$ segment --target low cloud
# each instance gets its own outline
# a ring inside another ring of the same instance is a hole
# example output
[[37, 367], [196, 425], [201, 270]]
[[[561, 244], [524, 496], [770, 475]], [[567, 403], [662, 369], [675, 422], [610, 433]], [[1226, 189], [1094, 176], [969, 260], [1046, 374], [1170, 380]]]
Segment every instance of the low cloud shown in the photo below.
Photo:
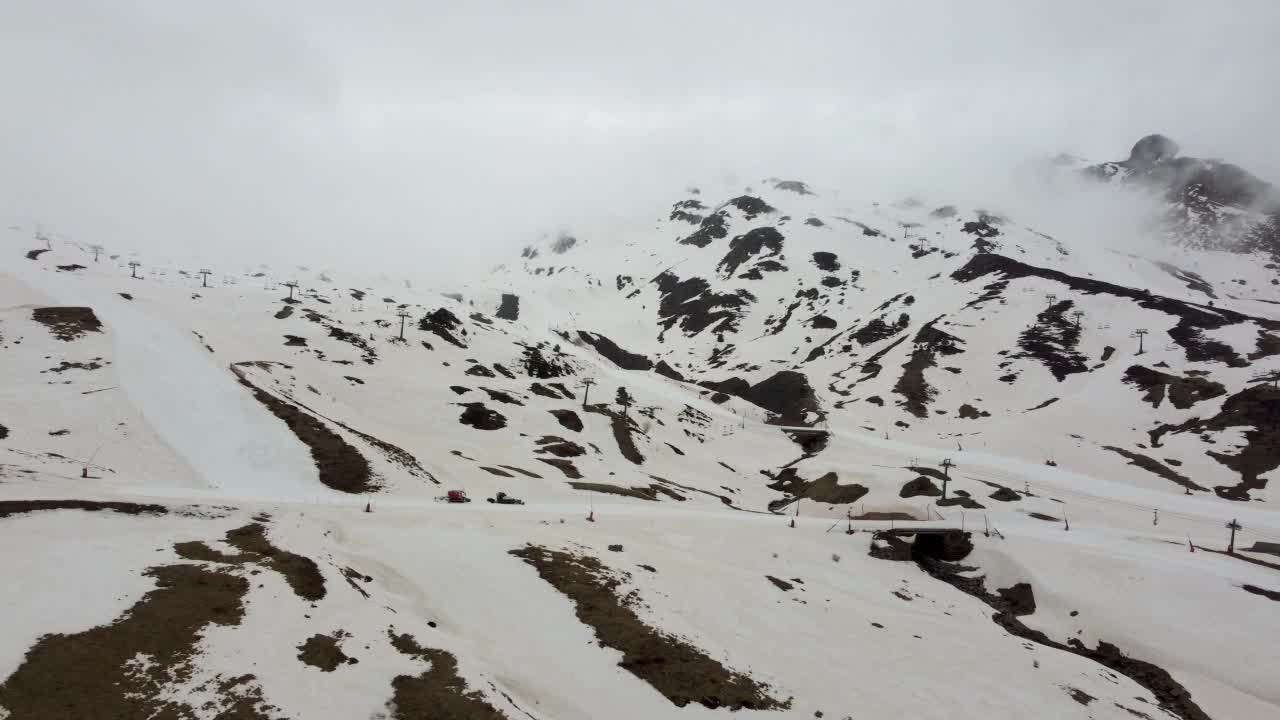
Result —
[[660, 1], [626, 6], [581, 2], [374, 3], [153, 0], [122, 2], [9, 0], [0, 13], [0, 222], [43, 223], [66, 236], [148, 254], [229, 264], [292, 263], [401, 272], [432, 280], [492, 264], [544, 231], [614, 216], [651, 218], [690, 184], [789, 176], [870, 200], [910, 193], [1048, 217], [1054, 208], [1047, 190], [1028, 191], [1022, 168], [1061, 150], [1099, 160], [1123, 158], [1137, 137], [1159, 131], [1176, 138], [1188, 154], [1225, 157], [1265, 177], [1280, 178], [1280, 149], [1271, 134], [1278, 101], [1267, 89], [1280, 59], [1272, 38], [1280, 13], [1275, 2], [1240, 0], [1225, 7], [1186, 2], [934, 2], [894, 4]]

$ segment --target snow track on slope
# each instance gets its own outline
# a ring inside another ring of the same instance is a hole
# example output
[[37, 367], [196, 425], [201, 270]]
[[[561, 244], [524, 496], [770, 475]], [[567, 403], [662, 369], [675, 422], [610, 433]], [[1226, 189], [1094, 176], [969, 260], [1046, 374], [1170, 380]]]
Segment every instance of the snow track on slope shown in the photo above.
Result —
[[[195, 339], [190, 332], [170, 324], [157, 313], [146, 313], [143, 300], [129, 302], [82, 282], [45, 283], [41, 289], [66, 304], [92, 306], [113, 341], [122, 390], [158, 436], [183, 458], [205, 482], [230, 497], [300, 499], [329, 493], [318, 482], [316, 468], [305, 445], [237, 383], [229, 369]], [[156, 486], [164, 487], [164, 478], [156, 478]]]

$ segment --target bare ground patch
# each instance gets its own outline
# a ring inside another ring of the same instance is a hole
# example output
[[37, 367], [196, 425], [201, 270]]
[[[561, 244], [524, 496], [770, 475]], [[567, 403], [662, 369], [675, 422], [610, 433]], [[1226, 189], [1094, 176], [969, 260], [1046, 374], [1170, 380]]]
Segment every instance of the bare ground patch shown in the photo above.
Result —
[[70, 509], [88, 511], [110, 511], [129, 514], [165, 515], [169, 509], [162, 505], [107, 501], [63, 500], [12, 500], [10, 501], [0, 501], [0, 518], [18, 514], [48, 510]]
[[695, 702], [709, 708], [752, 709], [765, 710], [790, 708], [790, 701], [780, 701], [770, 695], [771, 687], [723, 665], [686, 641], [645, 624], [634, 611], [635, 597], [620, 593], [621, 582], [629, 577], [624, 573], [608, 570], [595, 557], [574, 555], [530, 545], [510, 552], [535, 568], [540, 576], [573, 602], [579, 620], [593, 628], [600, 644], [624, 653], [619, 666], [648, 683], [679, 708]]
[[389, 706], [391, 717], [397, 720], [417, 720], [421, 718], [432, 718], [466, 720], [507, 720], [507, 716], [491, 705], [479, 691], [468, 692], [465, 680], [459, 676], [456, 657], [447, 651], [423, 647], [409, 634], [398, 634], [388, 630], [392, 646], [401, 653], [429, 663], [430, 669], [417, 676], [401, 675], [394, 678], [392, 684], [394, 694]]
[[348, 493], [358, 494], [372, 491], [376, 489], [369, 463], [358, 450], [316, 418], [302, 410], [297, 406], [259, 388], [251, 382], [241, 367], [244, 363], [232, 364], [231, 369], [242, 385], [249, 389], [256, 399], [286, 424], [299, 440], [309, 448], [312, 458], [316, 465], [321, 483], [332, 489]]
[[174, 547], [180, 557], [196, 561], [240, 565], [248, 563], [258, 563], [281, 574], [299, 598], [314, 602], [326, 596], [325, 581], [315, 562], [309, 558], [276, 547], [267, 539], [264, 525], [253, 523], [227, 532], [224, 541], [241, 552], [233, 555], [220, 552], [199, 541], [179, 543]]
[[64, 341], [74, 341], [89, 332], [101, 332], [102, 325], [92, 309], [88, 307], [45, 307], [32, 309], [32, 319], [46, 326], [50, 332], [57, 338]]
[[[27, 652], [22, 664], [0, 687], [0, 704], [11, 718], [39, 718], [43, 720], [76, 720], [82, 718], [195, 718], [191, 707], [159, 697], [166, 686], [189, 679], [194, 670], [193, 661], [201, 634], [208, 626], [238, 626], [244, 614], [244, 601], [250, 583], [232, 572], [182, 564], [149, 568], [144, 574], [156, 580], [157, 586], [112, 623], [79, 633], [45, 635]], [[218, 683], [215, 688], [221, 718], [233, 720], [266, 720], [274, 709], [265, 705], [251, 675]], [[136, 662], [140, 655], [148, 662]]]
[[315, 634], [298, 647], [299, 653], [297, 657], [303, 663], [316, 668], [324, 672], [332, 672], [344, 664], [355, 664], [358, 660], [345, 654], [340, 647], [341, 641], [346, 635], [341, 629], [330, 635]]
[[567, 477], [571, 479], [581, 479], [583, 476], [571, 460], [556, 458], [535, 458], [539, 461], [557, 468]]
[[1187, 477], [1178, 473], [1154, 458], [1113, 446], [1101, 446], [1106, 450], [1120, 455], [1129, 460], [1129, 464], [1134, 465], [1189, 489], [1204, 491], [1208, 489], [1194, 482]]

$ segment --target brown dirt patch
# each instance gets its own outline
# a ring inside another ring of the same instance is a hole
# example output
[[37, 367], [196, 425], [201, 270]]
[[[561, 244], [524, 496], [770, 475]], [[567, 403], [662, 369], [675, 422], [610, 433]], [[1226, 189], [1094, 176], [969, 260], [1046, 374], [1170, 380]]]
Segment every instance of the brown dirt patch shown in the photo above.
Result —
[[1103, 449], [1116, 453], [1129, 460], [1129, 464], [1139, 467], [1170, 481], [1190, 489], [1204, 491], [1208, 489], [1192, 481], [1187, 477], [1173, 470], [1154, 458], [1113, 446], [1103, 446]]
[[794, 584], [770, 575], [765, 575], [766, 579], [779, 589], [785, 592], [794, 589]]
[[350, 567], [341, 568], [341, 573], [348, 584], [367, 600], [371, 595], [357, 582], [363, 582], [367, 583], [372, 581], [372, 577], [361, 573]]
[[[73, 720], [84, 718], [148, 718], [185, 719], [195, 717], [188, 706], [158, 697], [166, 685], [190, 678], [197, 644], [205, 628], [213, 625], [234, 626], [241, 622], [249, 582], [233, 573], [192, 565], [172, 565], [152, 568], [144, 572], [158, 584], [114, 622], [79, 633], [44, 635], [27, 653], [20, 667], [0, 686], [0, 706], [8, 710], [12, 719]], [[223, 707], [219, 717], [237, 720], [265, 720], [274, 709], [265, 705], [251, 675], [216, 684], [217, 703]], [[150, 660], [144, 665], [133, 662], [139, 654]]]
[[92, 309], [87, 307], [46, 307], [32, 309], [32, 319], [45, 325], [51, 333], [57, 338], [64, 341], [74, 341], [89, 332], [101, 332], [102, 325]]
[[509, 470], [530, 478], [537, 479], [541, 479], [542, 476], [527, 470], [515, 466], [505, 465], [500, 465], [499, 467]]
[[557, 457], [577, 457], [585, 454], [586, 450], [578, 444], [560, 437], [547, 435], [536, 441], [537, 446], [541, 446], [534, 452], [554, 455]]
[[498, 477], [509, 478], [515, 477], [510, 473], [498, 468], [484, 466], [480, 466], [480, 469]]
[[12, 515], [38, 511], [70, 509], [88, 511], [110, 511], [135, 515], [139, 514], [162, 515], [168, 513], [168, 509], [162, 505], [107, 501], [65, 500], [14, 500], [10, 501], [0, 501], [0, 518]]
[[299, 440], [309, 448], [312, 458], [316, 465], [321, 483], [334, 490], [355, 494], [370, 492], [376, 489], [369, 463], [358, 450], [316, 418], [305, 412], [295, 405], [261, 389], [252, 383], [240, 366], [246, 363], [236, 363], [230, 367], [242, 385], [249, 389], [255, 398], [286, 424]]
[[770, 502], [770, 509], [775, 510], [799, 499], [806, 499], [828, 504], [846, 504], [856, 502], [868, 493], [869, 489], [859, 484], [840, 485], [837, 473], [829, 472], [812, 481], [804, 481], [794, 468], [785, 468], [774, 477], [774, 482], [767, 485], [770, 489], [786, 493], [788, 497]]
[[510, 552], [535, 568], [541, 577], [573, 602], [579, 620], [593, 628], [600, 644], [624, 653], [619, 666], [648, 683], [679, 708], [695, 702], [709, 708], [752, 709], [787, 709], [791, 701], [780, 701], [769, 695], [770, 687], [729, 669], [686, 641], [645, 624], [634, 611], [635, 596], [620, 594], [621, 582], [629, 578], [627, 574], [608, 570], [594, 557], [558, 552], [535, 546], [527, 546]]
[[195, 561], [242, 565], [248, 563], [256, 563], [280, 573], [299, 597], [312, 602], [322, 599], [326, 593], [324, 577], [311, 559], [276, 547], [268, 539], [263, 525], [255, 523], [227, 531], [224, 541], [241, 552], [234, 555], [220, 552], [199, 541], [179, 543], [174, 547], [180, 557]]
[[394, 695], [388, 706], [392, 717], [398, 720], [417, 720], [421, 718], [430, 718], [466, 720], [507, 720], [507, 716], [491, 705], [479, 691], [468, 692], [465, 680], [459, 676], [456, 657], [447, 651], [423, 647], [410, 635], [389, 631], [392, 646], [403, 654], [430, 663], [430, 670], [416, 676], [400, 675], [392, 680]]
[[570, 486], [578, 490], [583, 490], [623, 496], [652, 501], [658, 500], [658, 495], [661, 494], [683, 502], [686, 498], [669, 489], [657, 484], [652, 484], [646, 487], [625, 487], [601, 483], [579, 482], [569, 482]]
[[571, 460], [556, 458], [535, 458], [538, 460], [557, 468], [567, 477], [571, 479], [579, 479], [583, 477]]
[[340, 644], [341, 640], [346, 634], [340, 630], [331, 635], [316, 634], [306, 640], [303, 644], [298, 646], [299, 653], [297, 657], [303, 663], [319, 669], [324, 672], [332, 672], [342, 665], [357, 663], [357, 659], [346, 655], [341, 649]]
[[611, 427], [614, 438], [623, 457], [634, 464], [643, 464], [645, 459], [636, 446], [633, 435], [635, 424], [630, 418], [620, 413], [615, 412], [602, 405], [587, 406], [586, 411], [608, 416], [611, 420]]

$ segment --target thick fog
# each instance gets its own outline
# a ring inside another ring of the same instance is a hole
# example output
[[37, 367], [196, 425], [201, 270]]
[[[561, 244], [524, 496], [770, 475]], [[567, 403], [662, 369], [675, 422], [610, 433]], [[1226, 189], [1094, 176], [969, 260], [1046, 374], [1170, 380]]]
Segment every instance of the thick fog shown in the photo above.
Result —
[[652, 216], [690, 185], [781, 176], [878, 200], [909, 192], [937, 200], [1044, 213], [1047, 195], [1027, 182], [1030, 161], [1063, 151], [1096, 160], [1122, 159], [1139, 136], [1158, 131], [1177, 139], [1186, 154], [1229, 159], [1268, 179], [1280, 180], [1280, 146], [1274, 138], [1280, 71], [1280, 3], [1270, 0], [1207, 3], [1190, 0], [898, 2], [806, 1], [491, 2], [284, 0], [3, 0], [0, 20], [0, 224], [44, 227], [66, 238], [105, 244], [113, 250], [242, 265], [289, 262], [442, 278], [502, 260], [539, 233], [611, 216]]

